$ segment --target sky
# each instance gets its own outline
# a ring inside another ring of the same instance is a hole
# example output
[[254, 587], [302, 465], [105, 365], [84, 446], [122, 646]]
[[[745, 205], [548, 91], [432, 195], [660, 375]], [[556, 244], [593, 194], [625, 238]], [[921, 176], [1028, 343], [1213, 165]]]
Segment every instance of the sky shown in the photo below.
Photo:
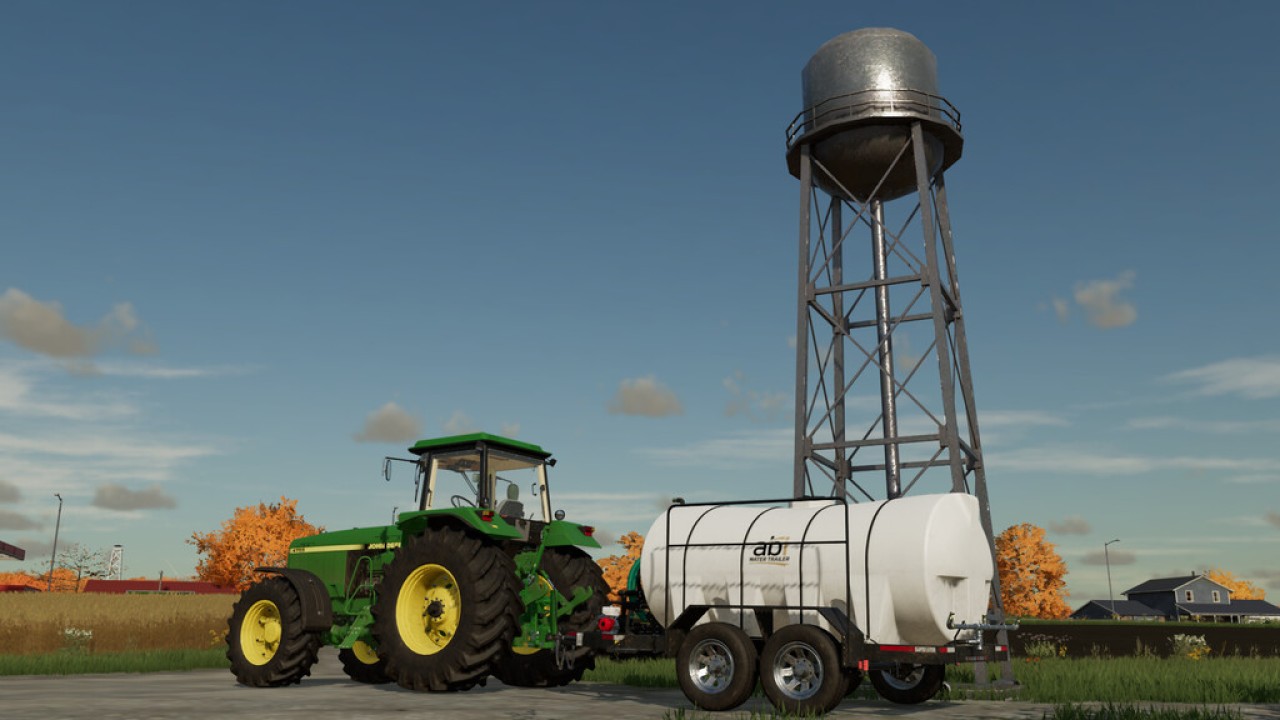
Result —
[[1280, 63], [1271, 49], [1280, 7], [1270, 3], [770, 3], [135, 2], [6, 3], [0, 14], [0, 473], [0, 540], [28, 549], [28, 561], [0, 560], [0, 571], [47, 567], [61, 494], [60, 544], [124, 548], [125, 575], [190, 576], [197, 560], [191, 533], [215, 531], [238, 507], [292, 497], [307, 520], [330, 529], [383, 524], [413, 501], [410, 474], [381, 479], [382, 456], [405, 456], [412, 439], [484, 429], [539, 444], [555, 453], [553, 503], [610, 537], [647, 527], [673, 495], [706, 502], [791, 494], [798, 185], [784, 165], [784, 130], [800, 108], [800, 69], [823, 42], [853, 28], [887, 26], [912, 32], [937, 55], [941, 93], [962, 111], [965, 155], [946, 175], [994, 525], [1038, 524], [1068, 564], [1072, 607], [1107, 596], [1105, 541], [1116, 594], [1149, 578], [1225, 568], [1280, 597], [1280, 350], [1272, 287], [1280, 257], [1274, 229]]

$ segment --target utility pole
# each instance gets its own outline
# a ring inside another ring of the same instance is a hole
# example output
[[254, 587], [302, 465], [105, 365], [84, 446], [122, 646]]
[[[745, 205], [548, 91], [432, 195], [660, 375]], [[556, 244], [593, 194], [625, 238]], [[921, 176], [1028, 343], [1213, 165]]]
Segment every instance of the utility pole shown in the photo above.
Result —
[[1115, 539], [1104, 544], [1104, 556], [1106, 564], [1108, 581], [1110, 612], [1111, 610], [1111, 619], [1115, 620], [1117, 617], [1114, 607], [1114, 599], [1112, 589], [1111, 575], [1110, 571], [1108, 546], [1119, 541], [1119, 539]]
[[54, 568], [56, 557], [59, 529], [60, 531], [60, 517], [62, 508], [63, 500], [59, 492], [54, 494], [58, 499], [59, 503], [55, 528], [55, 533], [51, 555], [49, 575], [47, 586], [47, 591], [51, 591]]

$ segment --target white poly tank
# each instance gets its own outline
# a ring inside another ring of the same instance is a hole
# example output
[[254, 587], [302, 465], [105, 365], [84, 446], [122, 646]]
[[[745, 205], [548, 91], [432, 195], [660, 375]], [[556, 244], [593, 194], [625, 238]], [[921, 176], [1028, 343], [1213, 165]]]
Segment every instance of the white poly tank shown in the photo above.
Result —
[[[762, 635], [753, 612], [735, 609], [745, 605], [833, 607], [846, 614], [872, 644], [940, 645], [971, 637], [971, 630], [958, 634], [945, 626], [952, 613], [956, 622], [978, 623], [987, 612], [994, 565], [975, 496], [959, 493], [908, 496], [889, 501], [843, 505], [829, 501], [795, 501], [788, 508], [735, 505], [672, 506], [654, 522], [645, 538], [639, 580], [656, 621], [667, 627], [690, 605], [717, 605], [698, 622], [720, 621], [742, 626], [750, 636]], [[800, 610], [774, 610], [774, 628], [800, 621]], [[812, 609], [804, 612], [804, 621], [838, 633]]]

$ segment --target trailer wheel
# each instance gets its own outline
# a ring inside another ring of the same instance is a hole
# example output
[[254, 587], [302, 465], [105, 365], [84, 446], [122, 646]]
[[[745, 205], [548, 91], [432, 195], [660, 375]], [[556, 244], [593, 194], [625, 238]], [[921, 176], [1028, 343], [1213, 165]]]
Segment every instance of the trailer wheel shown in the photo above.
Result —
[[[558, 627], [561, 632], [582, 632], [595, 629], [609, 589], [603, 578], [602, 568], [582, 550], [572, 547], [545, 548], [542, 559], [542, 569], [553, 588], [567, 597], [572, 597], [578, 589], [584, 587], [593, 591], [593, 595], [567, 616], [559, 619]], [[505, 684], [520, 687], [556, 687], [580, 680], [586, 671], [595, 667], [594, 651], [584, 647], [567, 651], [568, 666], [558, 667], [554, 650], [510, 648], [501, 655], [493, 671], [494, 676]]]
[[498, 547], [466, 531], [446, 527], [427, 530], [420, 535], [408, 537], [385, 568], [372, 609], [374, 619], [372, 633], [381, 657], [386, 660], [386, 673], [401, 686], [412, 690], [436, 692], [466, 690], [486, 679], [499, 655], [510, 646], [519, 614], [518, 582], [512, 560]]
[[235, 604], [228, 625], [227, 639], [230, 668], [239, 683], [255, 687], [277, 687], [296, 683], [309, 674], [317, 659], [321, 641], [319, 633], [304, 631], [301, 601], [294, 587], [284, 578], [273, 575], [248, 588]]
[[346, 675], [357, 682], [369, 684], [383, 684], [391, 682], [392, 678], [385, 673], [386, 662], [377, 655], [376, 651], [363, 641], [357, 641], [351, 649], [340, 649], [338, 655]]
[[899, 664], [891, 668], [873, 668], [869, 673], [871, 682], [880, 696], [892, 702], [903, 704], [918, 704], [933, 698], [942, 687], [945, 677], [945, 670], [943, 665], [921, 665]]
[[698, 708], [713, 711], [729, 710], [738, 707], [750, 697], [757, 680], [757, 659], [755, 647], [749, 637], [740, 628], [724, 623], [715, 622], [696, 626], [690, 631], [681, 644], [677, 654], [676, 663], [679, 684], [686, 697]]
[[779, 711], [797, 714], [824, 714], [835, 708], [843, 698], [848, 683], [840, 665], [840, 659], [836, 644], [826, 632], [813, 625], [789, 625], [780, 629], [768, 638], [761, 654], [760, 679], [765, 694]]

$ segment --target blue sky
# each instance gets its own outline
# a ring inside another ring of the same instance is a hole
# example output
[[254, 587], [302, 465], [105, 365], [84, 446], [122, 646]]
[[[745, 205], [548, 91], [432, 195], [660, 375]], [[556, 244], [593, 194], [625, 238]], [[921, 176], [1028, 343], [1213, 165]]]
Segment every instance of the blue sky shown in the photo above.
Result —
[[732, 499], [789, 494], [798, 183], [785, 171], [783, 131], [800, 106], [800, 69], [823, 41], [856, 27], [893, 26], [914, 33], [937, 54], [941, 92], [963, 112], [966, 152], [947, 177], [995, 525], [1041, 524], [1068, 562], [1073, 606], [1107, 593], [1101, 545], [1110, 538], [1116, 592], [1150, 577], [1224, 567], [1280, 593], [1280, 351], [1271, 290], [1279, 257], [1273, 225], [1280, 143], [1268, 125], [1280, 107], [1272, 33], [1280, 13], [1271, 3], [1179, 4], [733, 3], [68, 3], [10, 4], [0, 10], [0, 198], [0, 539], [30, 549], [30, 562], [0, 561], [0, 571], [47, 563], [59, 491], [65, 499], [60, 542], [124, 546], [128, 575], [189, 575], [196, 561], [189, 534], [216, 529], [235, 507], [290, 496], [308, 519], [331, 529], [379, 523], [412, 500], [410, 481], [383, 482], [379, 459], [408, 445], [379, 438], [481, 429], [509, 433], [557, 453], [555, 504], [613, 534], [646, 529], [665, 498]]

